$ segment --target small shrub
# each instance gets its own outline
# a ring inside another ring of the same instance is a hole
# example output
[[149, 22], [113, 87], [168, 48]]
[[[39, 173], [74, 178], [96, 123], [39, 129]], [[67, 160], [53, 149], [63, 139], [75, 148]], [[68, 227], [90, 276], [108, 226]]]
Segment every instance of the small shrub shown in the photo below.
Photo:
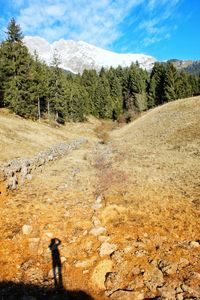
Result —
[[96, 135], [100, 140], [101, 143], [103, 144], [107, 144], [109, 142], [110, 138], [109, 133], [107, 133], [111, 130], [111, 126], [110, 123], [102, 122], [101, 124], [96, 127], [94, 131], [95, 131]]
[[136, 116], [136, 112], [134, 111], [128, 111], [123, 114], [119, 116], [121, 117], [118, 118], [118, 123], [124, 125], [122, 124], [127, 124], [134, 120]]
[[126, 191], [127, 186], [129, 183], [129, 177], [127, 173], [122, 170], [120, 170], [116, 168], [114, 168], [110, 160], [106, 159], [103, 155], [97, 155], [94, 159], [94, 167], [95, 167], [97, 171], [98, 183], [98, 193], [103, 195], [104, 197], [107, 192], [112, 191], [117, 193], [124, 194]]

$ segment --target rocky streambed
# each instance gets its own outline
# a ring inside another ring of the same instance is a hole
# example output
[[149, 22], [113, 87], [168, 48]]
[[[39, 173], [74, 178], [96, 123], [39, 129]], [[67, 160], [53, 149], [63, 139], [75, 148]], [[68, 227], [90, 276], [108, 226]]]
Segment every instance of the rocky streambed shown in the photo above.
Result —
[[[0, 265], [1, 271], [0, 295], [2, 299], [14, 300], [67, 299], [92, 299], [103, 300], [107, 299], [134, 300], [156, 299], [167, 300], [200, 299], [200, 274], [199, 257], [200, 249], [198, 212], [189, 202], [179, 198], [161, 198], [161, 194], [145, 197], [142, 193], [136, 194], [137, 190], [135, 186], [127, 186], [125, 195], [120, 188], [120, 181], [115, 177], [121, 174], [112, 166], [113, 160], [113, 152], [110, 146], [96, 144], [91, 147], [78, 147], [87, 141], [83, 139], [72, 146], [59, 145], [36, 156], [30, 172], [24, 172], [20, 161], [18, 163], [11, 162], [4, 167], [4, 173], [8, 180], [13, 171], [19, 183], [17, 192], [10, 193], [7, 197], [2, 200], [0, 249], [1, 259]], [[49, 245], [56, 237], [62, 242], [58, 245], [59, 255], [59, 266], [62, 276], [62, 289], [55, 287], [55, 274], [52, 267], [52, 252]], [[22, 177], [26, 173], [24, 180], [28, 180], [28, 175], [34, 175], [28, 185], [23, 185]], [[106, 177], [102, 182], [99, 177]], [[41, 168], [43, 172], [35, 172]], [[56, 157], [51, 160], [54, 152]], [[95, 158], [95, 164], [90, 158]]]

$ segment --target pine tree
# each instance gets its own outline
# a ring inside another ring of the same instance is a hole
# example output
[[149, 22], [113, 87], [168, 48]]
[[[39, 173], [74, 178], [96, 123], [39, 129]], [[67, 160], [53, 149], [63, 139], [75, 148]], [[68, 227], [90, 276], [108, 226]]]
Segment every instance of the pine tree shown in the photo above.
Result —
[[85, 89], [88, 94], [88, 113], [86, 114], [98, 115], [98, 111], [96, 111], [95, 106], [95, 91], [97, 87], [98, 76], [95, 70], [84, 70], [83, 74], [82, 74], [80, 83]]
[[191, 86], [190, 86], [188, 78], [188, 74], [184, 73], [185, 72], [180, 72], [177, 77], [176, 89], [177, 97], [178, 99], [185, 98], [190, 96], [192, 92], [191, 90]]
[[79, 121], [81, 122], [85, 120], [88, 113], [88, 94], [84, 87], [82, 86], [76, 81], [77, 79], [73, 81], [65, 82], [66, 85], [64, 91], [64, 104], [66, 111], [66, 119], [69, 121]]
[[150, 81], [152, 77], [154, 77], [155, 83], [155, 104], [156, 106], [161, 104], [164, 103], [164, 84], [165, 72], [165, 68], [164, 64], [158, 63], [160, 62], [157, 62], [155, 63], [150, 76]]
[[[22, 116], [29, 116], [31, 108], [29, 107], [30, 103], [29, 87], [30, 81], [29, 82], [30, 76], [30, 67], [31, 59], [25, 46], [20, 43], [16, 43], [11, 47], [6, 41], [5, 47], [5, 51], [8, 45], [8, 52], [6, 51], [4, 53], [4, 63], [5, 61], [4, 67], [6, 79], [4, 86], [4, 103], [16, 113]], [[9, 51], [9, 50], [13, 49], [10, 53]]]
[[191, 90], [191, 95], [189, 96], [194, 96], [198, 95], [198, 80], [196, 76], [191, 74], [189, 74], [188, 77], [188, 82], [190, 86]]
[[110, 96], [112, 100], [113, 107], [112, 118], [113, 120], [117, 120], [122, 112], [123, 107], [122, 104], [122, 88], [120, 80], [117, 76], [114, 69], [112, 68], [111, 67], [107, 74], [107, 76], [110, 86]]
[[52, 114], [54, 114], [55, 121], [59, 122], [60, 123], [64, 123], [65, 121], [65, 112], [63, 98], [64, 100], [64, 92], [63, 75], [61, 70], [59, 67], [60, 61], [58, 56], [57, 53], [54, 53], [51, 70], [50, 74], [49, 87], [49, 109]]
[[31, 73], [30, 68], [32, 61], [27, 49], [23, 44], [22, 39], [22, 35], [21, 30], [19, 24], [18, 26], [13, 18], [8, 25], [7, 36], [6, 40], [2, 43], [1, 48], [1, 71], [3, 74], [4, 79], [3, 88], [3, 97], [4, 105], [9, 107], [11, 109], [16, 113], [22, 116], [29, 117], [34, 107], [31, 99], [29, 91], [31, 82]]
[[3, 64], [4, 66], [4, 61], [2, 53], [2, 47], [0, 44], [0, 107], [3, 107], [4, 105], [4, 86], [6, 78], [5, 79], [5, 74]]
[[138, 64], [132, 64], [130, 68], [129, 69], [129, 73], [128, 92], [129, 98], [133, 103], [132, 105], [133, 109], [140, 111], [146, 110], [147, 106], [146, 88], [146, 84], [147, 74], [141, 69], [140, 69]]
[[110, 88], [108, 80], [105, 75], [103, 75], [99, 76], [98, 83], [95, 92], [95, 100], [96, 100], [94, 104], [95, 105], [95, 109], [98, 113], [98, 116], [101, 118], [112, 118], [113, 106], [112, 99], [110, 95]]
[[151, 108], [155, 106], [156, 96], [156, 83], [155, 76], [152, 76], [150, 79], [149, 85], [148, 96], [147, 104], [148, 108]]
[[167, 63], [166, 66], [166, 70], [164, 80], [164, 99], [166, 102], [175, 100], [176, 98], [177, 100], [177, 71], [173, 64], [171, 63]]
[[40, 63], [37, 53], [35, 51], [34, 55], [34, 59], [31, 65], [31, 86], [29, 92], [30, 90], [30, 96], [35, 107], [33, 112], [32, 115], [40, 121], [40, 120], [43, 115], [43, 114], [47, 112], [48, 84], [49, 83], [48, 78], [49, 78], [48, 74], [48, 70], [44, 63]]
[[7, 38], [6, 40], [12, 44], [16, 42], [18, 43], [22, 43], [23, 36], [20, 25], [17, 24], [14, 18], [11, 18], [11, 19], [8, 25], [6, 33], [7, 34]]

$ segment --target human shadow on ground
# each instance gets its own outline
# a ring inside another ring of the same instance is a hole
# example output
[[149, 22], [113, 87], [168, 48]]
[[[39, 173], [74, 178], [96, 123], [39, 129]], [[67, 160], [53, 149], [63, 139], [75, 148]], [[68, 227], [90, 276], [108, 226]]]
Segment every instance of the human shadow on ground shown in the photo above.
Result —
[[61, 242], [62, 241], [57, 238], [52, 238], [49, 247], [50, 251], [51, 249], [52, 263], [52, 268], [54, 280], [54, 286], [57, 287], [61, 288], [63, 287], [62, 276], [62, 266], [60, 257], [60, 253], [58, 247], [61, 243]]
[[10, 281], [4, 281], [0, 282], [0, 300], [94, 300], [91, 296], [85, 292], [80, 290], [68, 290], [64, 289], [63, 285], [62, 274], [62, 266], [59, 249], [58, 248], [61, 242], [58, 238], [52, 238], [50, 243], [48, 247], [51, 251], [52, 261], [52, 269], [54, 281], [54, 287], [40, 285], [30, 284], [22, 282], [17, 283]]
[[18, 283], [17, 283], [10, 281], [2, 281], [4, 282], [0, 282], [0, 300], [95, 300], [90, 295], [83, 291], [79, 290], [69, 291], [71, 290], [66, 290], [63, 288], [52, 288], [31, 284], [26, 284], [22, 282]]

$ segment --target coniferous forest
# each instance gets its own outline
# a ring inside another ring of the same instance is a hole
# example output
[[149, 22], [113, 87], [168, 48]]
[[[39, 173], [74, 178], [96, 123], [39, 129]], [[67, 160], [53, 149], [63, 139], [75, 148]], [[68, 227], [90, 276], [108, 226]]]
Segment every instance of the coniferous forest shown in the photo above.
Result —
[[32, 57], [28, 52], [28, 50], [23, 43], [23, 35], [20, 27], [13, 18], [7, 26], [6, 39], [0, 43], [0, 107], [6, 107], [17, 114], [23, 117], [35, 120], [43, 118], [53, 119], [57, 122], [63, 124], [67, 121], [85, 121], [88, 115], [92, 115], [98, 118], [117, 120], [122, 116], [129, 120], [134, 114], [151, 108], [173, 100], [194, 96], [200, 94], [200, 77], [179, 71], [170, 63], [165, 64], [156, 62], [150, 74], [145, 70], [141, 69], [137, 63], [125, 68], [120, 67], [107, 70], [103, 68], [98, 74], [95, 70], [86, 70], [80, 75], [70, 74], [59, 68], [59, 58], [55, 53], [54, 58], [50, 67], [40, 61], [36, 53]]

